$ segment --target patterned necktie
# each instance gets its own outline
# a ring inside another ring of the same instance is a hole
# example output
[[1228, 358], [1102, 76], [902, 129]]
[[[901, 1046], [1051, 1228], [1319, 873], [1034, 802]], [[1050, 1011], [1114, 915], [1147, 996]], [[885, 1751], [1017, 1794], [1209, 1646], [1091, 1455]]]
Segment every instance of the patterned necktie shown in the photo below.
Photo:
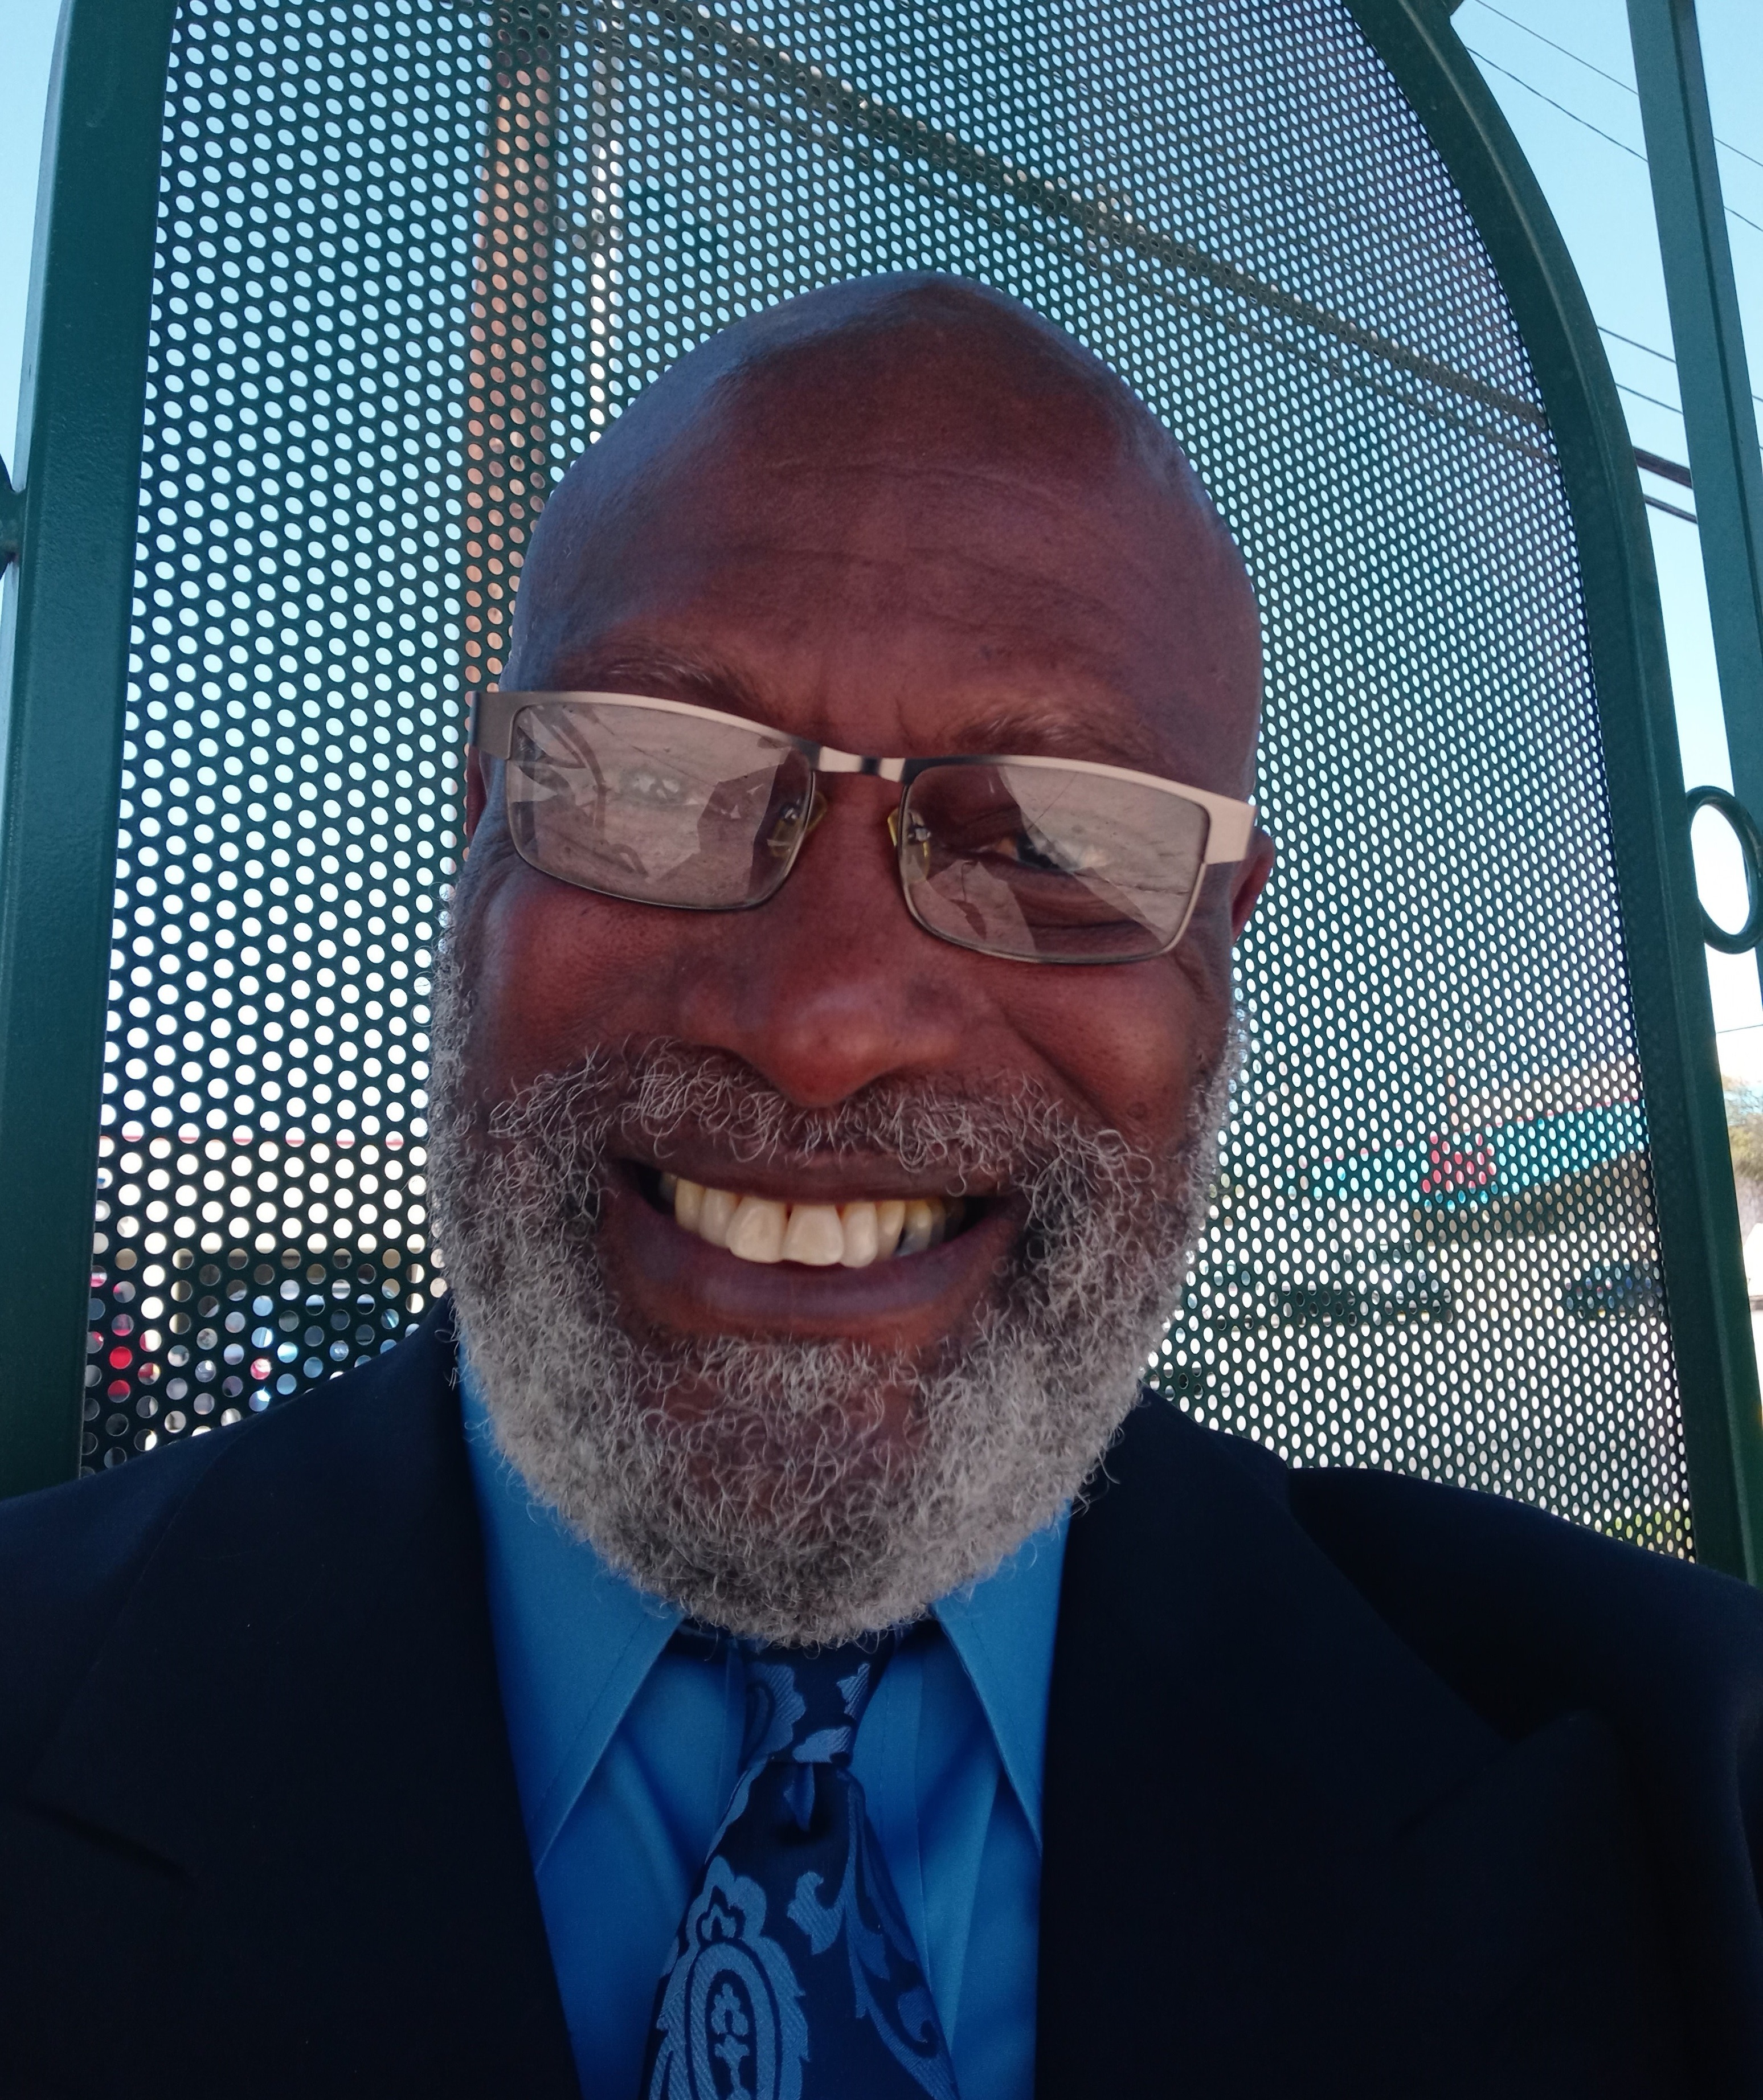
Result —
[[740, 1645], [746, 1661], [747, 1710], [742, 1777], [683, 1921], [657, 1997], [641, 2091], [645, 2100], [958, 2100], [939, 2019], [850, 1762], [858, 1724], [893, 1644], [877, 1652], [854, 1643], [813, 1652]]

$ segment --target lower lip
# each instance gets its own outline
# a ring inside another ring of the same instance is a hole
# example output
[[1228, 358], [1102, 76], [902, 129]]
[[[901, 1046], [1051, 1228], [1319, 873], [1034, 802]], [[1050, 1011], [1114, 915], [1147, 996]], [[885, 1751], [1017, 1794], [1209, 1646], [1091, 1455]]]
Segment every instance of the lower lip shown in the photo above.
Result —
[[1003, 1203], [989, 1207], [955, 1238], [917, 1255], [876, 1261], [864, 1268], [745, 1262], [684, 1229], [643, 1193], [636, 1169], [623, 1168], [612, 1178], [599, 1224], [603, 1251], [613, 1286], [641, 1317], [657, 1326], [693, 1334], [740, 1334], [859, 1339], [884, 1346], [913, 1348], [945, 1337], [955, 1329], [995, 1278], [1018, 1235], [1019, 1222]]

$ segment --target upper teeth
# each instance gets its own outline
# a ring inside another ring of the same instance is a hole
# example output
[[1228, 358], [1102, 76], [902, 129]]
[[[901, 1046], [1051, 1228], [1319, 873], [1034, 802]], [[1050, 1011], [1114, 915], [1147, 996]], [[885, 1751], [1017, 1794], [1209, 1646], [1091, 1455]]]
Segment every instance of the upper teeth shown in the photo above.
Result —
[[863, 1267], [877, 1260], [917, 1253], [939, 1242], [960, 1215], [960, 1202], [936, 1196], [844, 1203], [791, 1203], [753, 1195], [740, 1195], [664, 1173], [661, 1178], [661, 1193], [681, 1226], [741, 1260], [763, 1264], [788, 1261], [809, 1265]]

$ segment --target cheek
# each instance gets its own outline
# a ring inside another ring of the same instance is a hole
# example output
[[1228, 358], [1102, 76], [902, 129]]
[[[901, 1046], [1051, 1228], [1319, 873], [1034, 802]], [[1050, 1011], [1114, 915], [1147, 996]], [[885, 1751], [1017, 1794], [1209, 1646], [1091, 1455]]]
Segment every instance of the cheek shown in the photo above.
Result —
[[1100, 1119], [1154, 1153], [1183, 1135], [1193, 1092], [1213, 1070], [1225, 1042], [1230, 1020], [1229, 946], [1224, 947], [1222, 968], [1208, 951], [1216, 943], [1186, 943], [1175, 955], [1115, 969], [1037, 972], [1037, 982], [1015, 1004], [1017, 1030]]
[[517, 862], [490, 876], [476, 899], [469, 953], [476, 996], [473, 1029], [476, 1062], [502, 1081], [520, 1081], [570, 1065], [597, 1044], [666, 1031], [663, 1017], [687, 963], [679, 951], [683, 922], [678, 916], [625, 907], [546, 880]]

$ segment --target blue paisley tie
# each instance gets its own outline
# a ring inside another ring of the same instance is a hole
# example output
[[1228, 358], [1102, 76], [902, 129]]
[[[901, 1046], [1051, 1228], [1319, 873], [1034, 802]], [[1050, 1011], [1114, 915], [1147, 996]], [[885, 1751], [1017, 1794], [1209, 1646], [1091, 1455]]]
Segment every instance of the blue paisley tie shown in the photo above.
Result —
[[747, 1719], [741, 1780], [683, 1921], [657, 1997], [642, 2086], [643, 2100], [958, 2100], [952, 2069], [931, 1997], [850, 1763], [857, 1726], [892, 1647], [875, 1650], [855, 1644], [812, 1652], [740, 1645], [747, 1670]]

